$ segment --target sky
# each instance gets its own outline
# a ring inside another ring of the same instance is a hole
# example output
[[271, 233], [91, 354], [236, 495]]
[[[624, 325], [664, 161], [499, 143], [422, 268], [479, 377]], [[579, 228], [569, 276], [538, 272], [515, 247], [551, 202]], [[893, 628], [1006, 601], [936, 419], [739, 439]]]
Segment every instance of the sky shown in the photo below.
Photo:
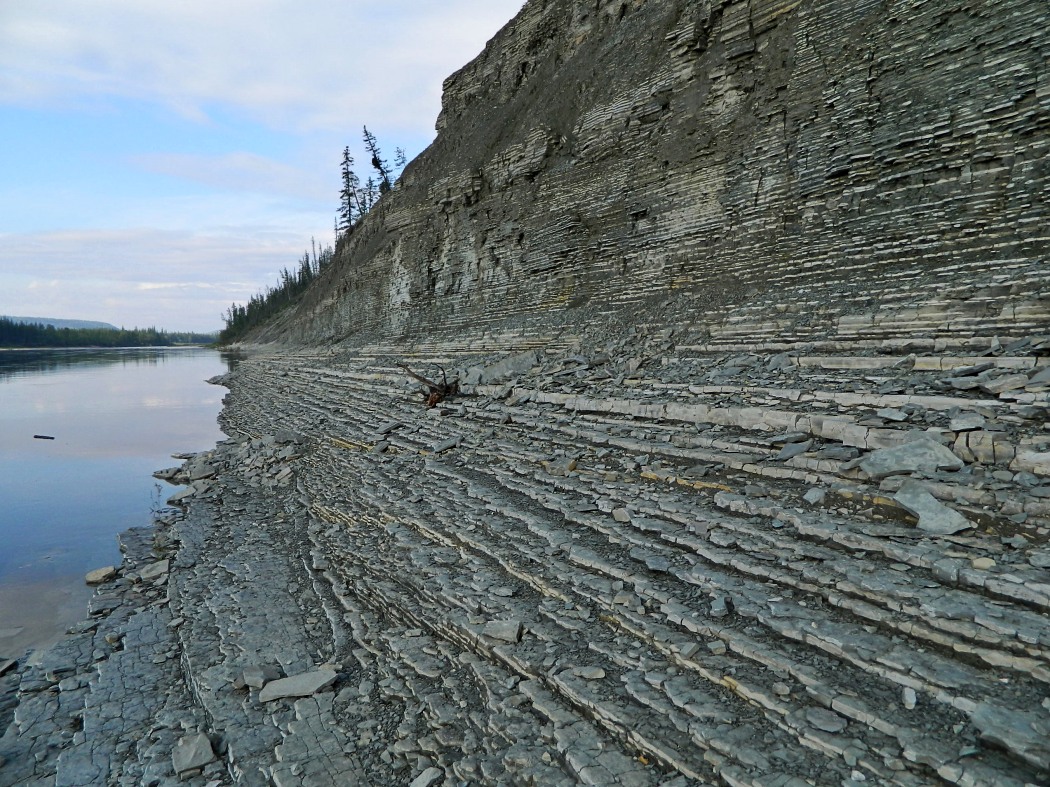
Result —
[[294, 268], [312, 242], [331, 246], [339, 200], [341, 151], [349, 145], [363, 177], [368, 160], [360, 140], [364, 124], [376, 135], [388, 161], [401, 146], [412, 159], [433, 140], [443, 80], [480, 53], [486, 42], [522, 8], [520, 0], [181, 0], [0, 0], [0, 314], [105, 321], [121, 327], [154, 327], [175, 331], [217, 331], [227, 308], [276, 283], [281, 267]]

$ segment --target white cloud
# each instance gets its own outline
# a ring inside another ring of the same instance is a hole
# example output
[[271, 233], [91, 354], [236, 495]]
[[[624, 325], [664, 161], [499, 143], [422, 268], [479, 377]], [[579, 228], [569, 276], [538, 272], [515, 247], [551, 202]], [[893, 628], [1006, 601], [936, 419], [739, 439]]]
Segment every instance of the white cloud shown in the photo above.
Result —
[[317, 173], [249, 152], [235, 152], [215, 156], [169, 153], [160, 153], [133, 157], [132, 162], [146, 171], [189, 180], [223, 190], [249, 192], [260, 194], [274, 194], [305, 199], [332, 202], [333, 189], [329, 183], [322, 183]]
[[0, 299], [0, 313], [24, 314], [100, 320], [127, 325], [153, 325], [171, 330], [211, 330], [221, 326], [220, 315], [232, 301], [243, 301], [262, 288], [276, 283], [279, 269], [294, 266], [304, 251], [302, 236], [296, 232], [265, 231], [244, 227], [226, 233], [209, 234], [151, 230], [82, 231], [0, 236], [0, 268], [4, 275], [4, 291]]
[[5, 3], [0, 13], [0, 100], [12, 103], [77, 101], [105, 96], [155, 101], [192, 118], [204, 118], [215, 105], [233, 106], [257, 120], [287, 130], [334, 130], [358, 127], [361, 122], [414, 132], [429, 131], [438, 111], [441, 80], [478, 53], [486, 41], [520, 8], [521, 0], [449, 0], [440, 3], [399, 0], [317, 0], [297, 5], [278, 0], [182, 0], [178, 3], [143, 2], [139, 0], [36, 0], [22, 3]]

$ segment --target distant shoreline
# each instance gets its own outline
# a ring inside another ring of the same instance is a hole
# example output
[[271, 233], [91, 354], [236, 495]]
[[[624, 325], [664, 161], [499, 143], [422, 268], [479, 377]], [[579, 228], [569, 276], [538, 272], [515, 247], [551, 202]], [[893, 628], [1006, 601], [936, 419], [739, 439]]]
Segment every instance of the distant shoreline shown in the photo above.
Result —
[[185, 349], [220, 349], [209, 344], [200, 343], [198, 344], [141, 345], [114, 346], [96, 345], [74, 346], [0, 346], [0, 351], [5, 352], [28, 351], [73, 351], [96, 350], [146, 350], [153, 349], [162, 350]]

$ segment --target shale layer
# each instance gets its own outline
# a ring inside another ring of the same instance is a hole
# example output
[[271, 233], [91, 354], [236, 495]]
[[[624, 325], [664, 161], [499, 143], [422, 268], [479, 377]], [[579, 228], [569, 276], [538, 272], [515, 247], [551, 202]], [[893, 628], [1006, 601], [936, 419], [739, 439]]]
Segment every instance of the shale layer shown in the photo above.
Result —
[[[1017, 785], [1046, 783], [1050, 770], [1050, 418], [1050, 325], [1042, 308], [1050, 292], [1048, 273], [1030, 270], [1021, 278], [998, 273], [928, 298], [925, 287], [869, 316], [810, 325], [804, 315], [780, 311], [776, 329], [758, 316], [775, 312], [773, 301], [709, 315], [712, 324], [689, 325], [698, 304], [676, 297], [637, 317], [634, 326], [595, 326], [583, 333], [531, 331], [431, 343], [255, 357], [218, 382], [230, 387], [222, 422], [230, 439], [161, 475], [187, 485], [154, 535], [128, 535], [129, 560], [92, 603], [92, 621], [21, 674], [16, 720], [0, 744], [0, 784], [444, 784]], [[399, 363], [433, 376], [439, 363], [462, 381], [462, 392], [431, 409]], [[1000, 316], [958, 328], [959, 314], [979, 306]]]
[[450, 326], [465, 330], [562, 312], [570, 320], [582, 305], [602, 313], [628, 310], [654, 293], [681, 289], [704, 295], [704, 303], [742, 303], [754, 293], [803, 283], [834, 298], [843, 290], [863, 299], [868, 280], [942, 271], [962, 279], [974, 265], [1046, 259], [1050, 152], [1050, 18], [1045, 1], [890, 3], [854, 0], [661, 0], [541, 1], [529, 2], [476, 60], [446, 81], [438, 138], [339, 249], [338, 261], [305, 301], [262, 333], [259, 340], [313, 344], [349, 336], [421, 335]]

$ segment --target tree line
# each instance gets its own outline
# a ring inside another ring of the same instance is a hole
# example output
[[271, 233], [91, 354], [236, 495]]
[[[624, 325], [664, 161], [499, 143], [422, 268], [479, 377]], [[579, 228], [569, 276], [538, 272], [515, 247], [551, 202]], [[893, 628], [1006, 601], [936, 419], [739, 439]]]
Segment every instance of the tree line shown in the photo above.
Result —
[[[254, 295], [244, 304], [233, 303], [223, 315], [225, 326], [219, 335], [219, 344], [228, 344], [236, 341], [254, 328], [266, 322], [296, 302], [315, 280], [334, 260], [335, 248], [326, 245], [319, 253], [316, 242], [311, 241], [312, 252], [307, 250], [293, 269], [282, 268], [278, 284]], [[384, 194], [392, 189], [407, 161], [404, 150], [398, 147], [392, 165], [384, 158], [376, 137], [364, 126], [363, 139], [373, 173], [363, 180], [354, 169], [355, 161], [348, 146], [344, 148], [340, 169], [341, 183], [340, 200], [334, 227], [337, 248], [340, 241], [350, 236], [358, 224]]]
[[216, 340], [215, 334], [188, 332], [166, 332], [153, 327], [115, 330], [110, 328], [61, 328], [40, 324], [27, 324], [0, 317], [0, 347], [129, 347], [172, 346], [180, 344], [209, 344]]
[[252, 296], [246, 304], [232, 304], [223, 316], [226, 326], [219, 332], [219, 344], [227, 344], [234, 342], [253, 328], [264, 323], [281, 311], [297, 301], [310, 285], [332, 262], [336, 253], [330, 245], [317, 252], [316, 243], [312, 243], [313, 253], [306, 251], [294, 270], [282, 269], [278, 284]]

